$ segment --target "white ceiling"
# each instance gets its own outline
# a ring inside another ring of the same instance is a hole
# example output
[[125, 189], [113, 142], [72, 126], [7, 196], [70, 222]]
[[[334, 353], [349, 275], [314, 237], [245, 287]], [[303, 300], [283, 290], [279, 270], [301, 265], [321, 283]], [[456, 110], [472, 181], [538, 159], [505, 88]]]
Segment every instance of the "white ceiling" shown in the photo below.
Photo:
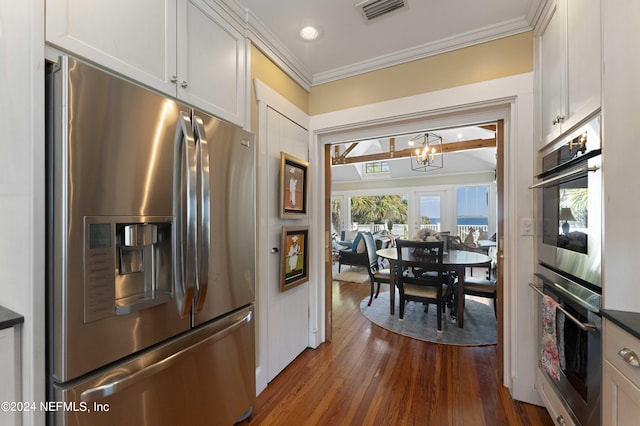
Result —
[[[496, 147], [453, 152], [443, 153], [443, 168], [427, 171], [429, 176], [492, 172], [496, 171]], [[495, 132], [474, 126], [439, 130], [434, 133], [443, 138], [443, 144], [470, 140], [489, 139], [495, 138]], [[351, 164], [337, 165], [332, 167], [332, 182], [352, 182], [366, 180], [363, 171], [363, 163], [355, 163]], [[424, 172], [418, 172], [411, 170], [411, 158], [399, 158], [397, 159], [387, 160], [389, 165], [389, 174], [377, 179], [399, 179], [416, 178], [424, 175]], [[389, 138], [383, 138], [356, 142], [357, 146], [349, 152], [351, 157], [389, 152]], [[394, 136], [395, 151], [400, 151], [410, 147], [408, 141], [416, 135], [416, 132], [411, 134]], [[341, 153], [353, 144], [351, 143], [339, 144]]]
[[[285, 62], [291, 65], [313, 85], [391, 65], [531, 30], [538, 16], [542, 0], [405, 0], [405, 6], [368, 22], [359, 9], [354, 6], [359, 0], [235, 0], [246, 9], [248, 20], [257, 31], [261, 32], [259, 38], [279, 50], [275, 53]], [[321, 36], [314, 41], [304, 41], [298, 34], [302, 27], [310, 24], [319, 27]]]
[[[307, 89], [315, 85], [393, 65], [532, 30], [546, 0], [405, 0], [405, 7], [369, 21], [355, 5], [363, 0], [224, 0], [234, 2], [244, 12], [253, 42], [300, 84]], [[484, 172], [496, 170], [495, 147], [445, 154], [444, 169], [428, 173], [437, 174]], [[361, 165], [334, 166], [332, 173], [333, 182], [362, 180]], [[391, 160], [391, 178], [405, 178], [415, 176], [410, 167], [410, 158]], [[305, 41], [299, 35], [300, 29], [311, 24], [320, 29], [321, 35], [316, 41]], [[388, 147], [388, 139], [366, 144], [367, 154]], [[458, 134], [461, 128], [442, 133], [446, 143], [449, 133]], [[475, 139], [475, 136], [466, 136], [459, 140]]]

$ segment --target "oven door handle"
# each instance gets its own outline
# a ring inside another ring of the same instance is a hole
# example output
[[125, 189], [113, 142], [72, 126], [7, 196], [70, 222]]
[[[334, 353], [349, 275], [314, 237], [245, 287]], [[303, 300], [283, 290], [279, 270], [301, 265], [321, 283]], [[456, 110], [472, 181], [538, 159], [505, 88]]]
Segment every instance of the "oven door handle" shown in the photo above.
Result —
[[[588, 323], [584, 323], [576, 318], [563, 307], [558, 305], [557, 309], [561, 311], [564, 315], [577, 325], [581, 330], [586, 331], [596, 330], [599, 328], [594, 324]], [[542, 288], [537, 286], [532, 283], [529, 283], [529, 286], [538, 293], [543, 296], [545, 296], [542, 290]]]
[[598, 166], [592, 166], [590, 167], [585, 167], [575, 170], [570, 171], [556, 176], [552, 178], [544, 180], [530, 186], [529, 185], [529, 189], [538, 188], [557, 181], [570, 177], [579, 175], [588, 172], [594, 172], [600, 169]]

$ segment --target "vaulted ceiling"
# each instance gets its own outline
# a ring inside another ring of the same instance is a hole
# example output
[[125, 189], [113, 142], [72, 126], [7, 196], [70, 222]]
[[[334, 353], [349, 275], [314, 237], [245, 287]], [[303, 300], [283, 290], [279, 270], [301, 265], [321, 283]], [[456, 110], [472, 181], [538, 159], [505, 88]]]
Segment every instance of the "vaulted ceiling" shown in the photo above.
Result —
[[[380, 178], [385, 179], [394, 179], [399, 178], [406, 179], [425, 176], [424, 172], [417, 172], [412, 169], [412, 161], [411, 156], [415, 151], [415, 146], [410, 146], [410, 140], [416, 137], [420, 138], [421, 133], [411, 133], [375, 139], [357, 141], [334, 145], [332, 151], [332, 179], [333, 183], [360, 181], [366, 179], [376, 179], [367, 176], [364, 169], [366, 162], [375, 161], [386, 161], [389, 168], [389, 173]], [[442, 139], [442, 168], [428, 171], [429, 176], [450, 174], [496, 172], [496, 147], [495, 124], [482, 125], [430, 131]]]

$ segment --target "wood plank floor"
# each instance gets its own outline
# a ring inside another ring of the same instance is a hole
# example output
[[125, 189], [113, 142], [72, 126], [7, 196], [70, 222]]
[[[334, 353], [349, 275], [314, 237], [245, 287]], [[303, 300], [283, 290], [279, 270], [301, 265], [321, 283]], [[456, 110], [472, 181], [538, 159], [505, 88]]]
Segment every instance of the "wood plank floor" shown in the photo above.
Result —
[[276, 377], [258, 397], [251, 417], [242, 424], [255, 425], [510, 425], [554, 425], [544, 408], [512, 400], [507, 389], [499, 384], [496, 371], [496, 346], [462, 347], [433, 344], [398, 335], [373, 324], [359, 312], [359, 303], [368, 293], [368, 284], [341, 283], [333, 282], [333, 342], [323, 344], [317, 349], [307, 349]]

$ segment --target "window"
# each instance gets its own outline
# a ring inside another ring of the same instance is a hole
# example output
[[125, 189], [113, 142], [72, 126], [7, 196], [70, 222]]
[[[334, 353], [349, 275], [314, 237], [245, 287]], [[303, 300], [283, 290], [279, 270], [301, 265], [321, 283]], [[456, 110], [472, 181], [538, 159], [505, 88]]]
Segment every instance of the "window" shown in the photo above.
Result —
[[489, 186], [473, 186], [471, 187], [459, 187], [457, 190], [457, 226], [459, 235], [464, 239], [471, 228], [480, 229], [484, 235], [483, 238], [488, 238], [487, 234], [489, 221]]
[[389, 166], [387, 161], [374, 161], [365, 163], [364, 168], [364, 173], [367, 175], [385, 173], [389, 173]]

